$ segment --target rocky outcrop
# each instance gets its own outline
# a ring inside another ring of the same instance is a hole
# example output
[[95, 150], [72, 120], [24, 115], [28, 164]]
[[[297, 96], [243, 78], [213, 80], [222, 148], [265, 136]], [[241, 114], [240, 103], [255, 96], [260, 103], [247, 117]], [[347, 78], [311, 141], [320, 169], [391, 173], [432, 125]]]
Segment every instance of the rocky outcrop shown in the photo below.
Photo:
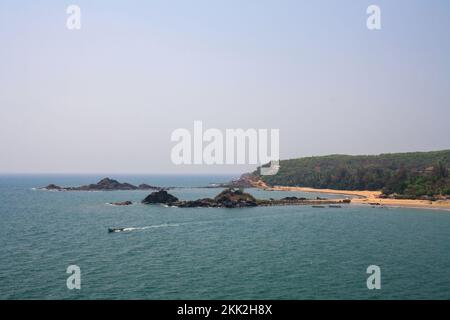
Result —
[[161, 191], [154, 192], [149, 195], [143, 200], [142, 201], [143, 204], [167, 204], [169, 205], [174, 203], [178, 201], [178, 198], [170, 194], [167, 191], [163, 190], [159, 190]]
[[214, 183], [209, 185], [208, 188], [257, 188], [261, 187], [263, 188], [265, 187], [257, 176], [254, 175], [249, 173], [247, 173], [242, 175], [237, 179], [231, 181], [227, 183]]
[[54, 184], [51, 184], [47, 186], [43, 189], [50, 190], [60, 191], [62, 189], [61, 187]]
[[285, 197], [280, 200], [290, 201], [305, 200], [307, 200], [307, 198], [301, 197], [300, 198], [293, 196], [289, 196], [291, 197]]
[[97, 183], [95, 184], [91, 184], [84, 186], [73, 188], [78, 190], [93, 191], [98, 191], [119, 190], [135, 190], [138, 188], [137, 187], [131, 184], [127, 183], [121, 183], [116, 180], [108, 178], [104, 178]]
[[226, 208], [249, 207], [257, 206], [257, 200], [251, 195], [242, 191], [244, 190], [235, 190], [230, 188], [223, 191], [214, 198], [206, 198], [189, 201], [180, 201], [175, 197], [164, 190], [152, 193], [143, 200], [142, 203], [147, 204], [165, 204], [178, 207], [221, 207]]
[[304, 198], [288, 197], [278, 200], [271, 199], [269, 200], [264, 200], [256, 199], [250, 194], [245, 192], [241, 189], [236, 190], [232, 188], [228, 188], [219, 193], [216, 197], [185, 201], [181, 201], [176, 198], [165, 191], [154, 192], [142, 201], [142, 203], [149, 204], [164, 204], [184, 208], [204, 207], [213, 208], [240, 208], [261, 206], [290, 205], [314, 205], [337, 204], [344, 203], [340, 200], [313, 200]]
[[140, 190], [160, 190], [163, 188], [159, 187], [146, 184], [140, 184], [137, 188]]
[[217, 195], [214, 199], [214, 201], [224, 207], [230, 208], [235, 207], [250, 207], [257, 206], [257, 200], [250, 194], [245, 192], [241, 189], [236, 190], [232, 188], [228, 188], [230, 189], [226, 189]]
[[174, 206], [181, 207], [203, 207], [226, 208], [233, 208], [254, 207], [258, 205], [256, 199], [251, 195], [242, 191], [242, 189], [235, 190], [232, 188], [228, 188], [230, 189], [226, 189], [217, 195], [214, 199], [208, 198], [200, 199], [192, 201], [181, 201], [173, 203]]
[[128, 190], [161, 190], [161, 187], [152, 186], [147, 184], [141, 184], [138, 186], [133, 185], [129, 183], [122, 183], [116, 180], [108, 178], [105, 178], [94, 184], [85, 185], [77, 187], [61, 187], [54, 184], [51, 184], [41, 189], [57, 191], [107, 191]]

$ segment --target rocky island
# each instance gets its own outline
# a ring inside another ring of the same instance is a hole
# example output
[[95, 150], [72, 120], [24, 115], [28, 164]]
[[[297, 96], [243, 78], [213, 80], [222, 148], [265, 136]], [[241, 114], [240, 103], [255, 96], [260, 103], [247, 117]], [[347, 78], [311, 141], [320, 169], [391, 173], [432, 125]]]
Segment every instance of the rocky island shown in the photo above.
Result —
[[161, 204], [183, 208], [189, 207], [230, 208], [238, 208], [262, 206], [289, 205], [333, 205], [346, 203], [350, 203], [349, 199], [338, 200], [318, 199], [311, 199], [292, 197], [288, 197], [277, 200], [272, 199], [268, 200], [262, 199], [257, 199], [248, 193], [245, 193], [243, 189], [228, 188], [224, 190], [215, 197], [213, 198], [205, 198], [194, 200], [180, 200], [166, 191], [162, 190], [152, 193], [143, 200], [142, 201], [143, 204]]
[[138, 186], [133, 185], [129, 183], [121, 183], [116, 180], [108, 178], [104, 178], [97, 183], [96, 184], [92, 184], [75, 187], [62, 187], [54, 184], [50, 184], [45, 187], [39, 189], [54, 191], [107, 191], [130, 190], [163, 190], [163, 188], [146, 184], [141, 184]]

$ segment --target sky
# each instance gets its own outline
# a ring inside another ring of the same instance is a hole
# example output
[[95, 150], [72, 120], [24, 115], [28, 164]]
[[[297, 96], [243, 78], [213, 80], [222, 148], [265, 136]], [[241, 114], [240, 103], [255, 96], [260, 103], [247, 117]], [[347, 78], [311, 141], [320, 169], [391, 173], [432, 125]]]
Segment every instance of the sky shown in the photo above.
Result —
[[[238, 128], [280, 129], [280, 159], [329, 154], [375, 154], [391, 152], [426, 151], [450, 148], [450, 4], [447, 0], [348, 1], [229, 0], [155, 1], [50, 1], [0, 0], [0, 173], [237, 173], [255, 169], [255, 165], [174, 165], [170, 156], [175, 143], [170, 140], [171, 133], [178, 128], [193, 130], [194, 120], [201, 120], [205, 128], [231, 129]], [[381, 30], [370, 30], [366, 28], [367, 6], [377, 4], [381, 10]], [[73, 3], [81, 8], [81, 30], [68, 30], [66, 8]]]

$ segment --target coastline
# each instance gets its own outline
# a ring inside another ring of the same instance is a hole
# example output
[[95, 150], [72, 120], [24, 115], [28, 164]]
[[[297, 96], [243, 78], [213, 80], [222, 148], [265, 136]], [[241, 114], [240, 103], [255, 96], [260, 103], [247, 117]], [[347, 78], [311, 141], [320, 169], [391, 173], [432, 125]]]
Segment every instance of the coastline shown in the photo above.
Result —
[[401, 199], [389, 199], [379, 198], [381, 191], [373, 191], [363, 190], [359, 191], [353, 190], [315, 189], [316, 188], [302, 187], [277, 186], [269, 187], [263, 182], [259, 180], [255, 187], [271, 191], [288, 191], [309, 192], [329, 194], [337, 194], [352, 197], [352, 202], [350, 203], [356, 204], [371, 205], [375, 204], [383, 206], [394, 207], [401, 207], [425, 209], [450, 210], [450, 201], [440, 200], [436, 201]]

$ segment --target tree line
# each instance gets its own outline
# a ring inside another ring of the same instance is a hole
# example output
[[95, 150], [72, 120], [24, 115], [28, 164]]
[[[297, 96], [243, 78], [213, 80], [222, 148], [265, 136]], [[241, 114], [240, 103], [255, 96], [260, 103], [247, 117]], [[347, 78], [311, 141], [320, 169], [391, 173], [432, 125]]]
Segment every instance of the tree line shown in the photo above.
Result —
[[376, 155], [360, 155], [356, 156], [346, 155], [334, 155], [300, 158], [280, 161], [280, 168], [277, 174], [272, 176], [264, 176], [259, 174], [260, 167], [253, 173], [269, 185], [302, 186], [306, 187], [351, 190], [381, 190], [385, 196], [400, 198], [431, 198], [439, 196], [450, 196], [450, 180], [449, 176], [450, 158], [450, 149], [441, 151], [405, 153], [396, 153]]

